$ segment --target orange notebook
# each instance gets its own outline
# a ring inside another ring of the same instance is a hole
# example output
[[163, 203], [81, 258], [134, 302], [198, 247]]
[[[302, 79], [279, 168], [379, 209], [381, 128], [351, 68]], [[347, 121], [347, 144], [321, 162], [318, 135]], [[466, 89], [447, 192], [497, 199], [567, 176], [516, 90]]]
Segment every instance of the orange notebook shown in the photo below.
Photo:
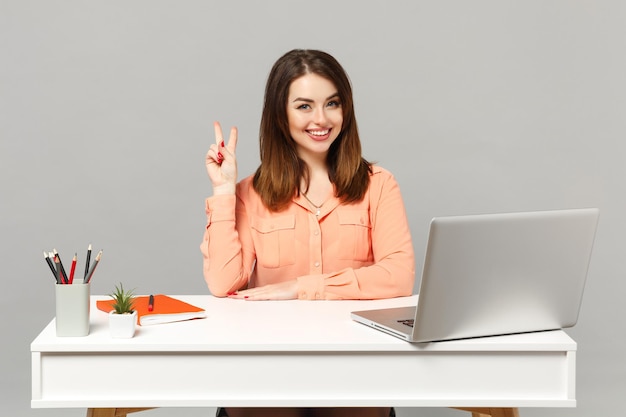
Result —
[[[206, 317], [205, 310], [180, 300], [164, 295], [154, 295], [153, 311], [148, 311], [148, 306], [149, 296], [141, 296], [135, 297], [134, 308], [138, 313], [138, 321], [140, 325], [147, 325], [167, 323], [202, 318]], [[114, 300], [97, 300], [97, 307], [98, 309], [107, 313], [113, 310]]]

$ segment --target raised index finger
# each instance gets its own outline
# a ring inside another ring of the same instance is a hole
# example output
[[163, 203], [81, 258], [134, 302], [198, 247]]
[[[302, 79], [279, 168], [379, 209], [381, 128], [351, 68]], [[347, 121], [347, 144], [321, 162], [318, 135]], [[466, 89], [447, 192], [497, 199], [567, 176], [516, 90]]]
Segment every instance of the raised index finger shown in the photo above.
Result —
[[218, 144], [218, 148], [220, 147], [222, 142], [223, 142], [223, 136], [221, 126], [219, 122], [215, 121], [214, 124], [215, 138], [217, 146]]

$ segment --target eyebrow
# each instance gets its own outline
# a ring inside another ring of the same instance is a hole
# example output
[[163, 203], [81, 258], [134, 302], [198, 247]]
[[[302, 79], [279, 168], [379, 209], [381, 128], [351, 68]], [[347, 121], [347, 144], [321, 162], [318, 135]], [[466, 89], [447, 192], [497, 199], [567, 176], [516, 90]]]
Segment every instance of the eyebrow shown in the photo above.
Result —
[[[309, 103], [313, 103], [314, 101], [313, 99], [305, 98], [298, 97], [291, 102], [294, 102], [301, 101]], [[334, 93], [325, 99], [325, 101], [335, 98], [339, 98], [339, 94], [340, 93], [336, 92]]]

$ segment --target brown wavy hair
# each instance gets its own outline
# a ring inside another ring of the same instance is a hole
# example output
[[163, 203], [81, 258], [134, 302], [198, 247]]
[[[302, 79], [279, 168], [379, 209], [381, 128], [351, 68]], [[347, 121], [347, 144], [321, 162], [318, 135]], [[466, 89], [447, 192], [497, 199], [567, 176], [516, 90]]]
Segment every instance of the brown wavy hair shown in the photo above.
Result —
[[308, 189], [309, 181], [309, 173], [307, 165], [297, 154], [295, 143], [290, 135], [287, 114], [287, 102], [290, 85], [296, 79], [307, 74], [316, 74], [331, 81], [337, 89], [343, 115], [343, 123], [341, 132], [329, 149], [327, 160], [330, 181], [334, 185], [336, 196], [343, 202], [361, 201], [369, 187], [371, 164], [362, 157], [360, 140], [355, 117], [351, 84], [345, 71], [334, 57], [322, 51], [297, 49], [286, 53], [273, 65], [266, 84], [264, 104], [260, 127], [260, 155], [261, 163], [254, 175], [253, 186], [266, 206], [273, 211], [280, 211], [288, 205], [294, 196], [300, 195], [300, 180], [304, 179]]

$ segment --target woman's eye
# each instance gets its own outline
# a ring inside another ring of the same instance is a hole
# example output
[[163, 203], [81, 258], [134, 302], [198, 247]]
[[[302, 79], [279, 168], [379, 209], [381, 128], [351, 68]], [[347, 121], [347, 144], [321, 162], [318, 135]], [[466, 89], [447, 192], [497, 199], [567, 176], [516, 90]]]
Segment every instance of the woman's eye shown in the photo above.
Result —
[[298, 105], [297, 109], [307, 110], [311, 108], [309, 104], [303, 104], [299, 106]]
[[330, 107], [340, 107], [340, 102], [338, 101], [331, 101], [329, 102], [328, 102], [327, 106]]

